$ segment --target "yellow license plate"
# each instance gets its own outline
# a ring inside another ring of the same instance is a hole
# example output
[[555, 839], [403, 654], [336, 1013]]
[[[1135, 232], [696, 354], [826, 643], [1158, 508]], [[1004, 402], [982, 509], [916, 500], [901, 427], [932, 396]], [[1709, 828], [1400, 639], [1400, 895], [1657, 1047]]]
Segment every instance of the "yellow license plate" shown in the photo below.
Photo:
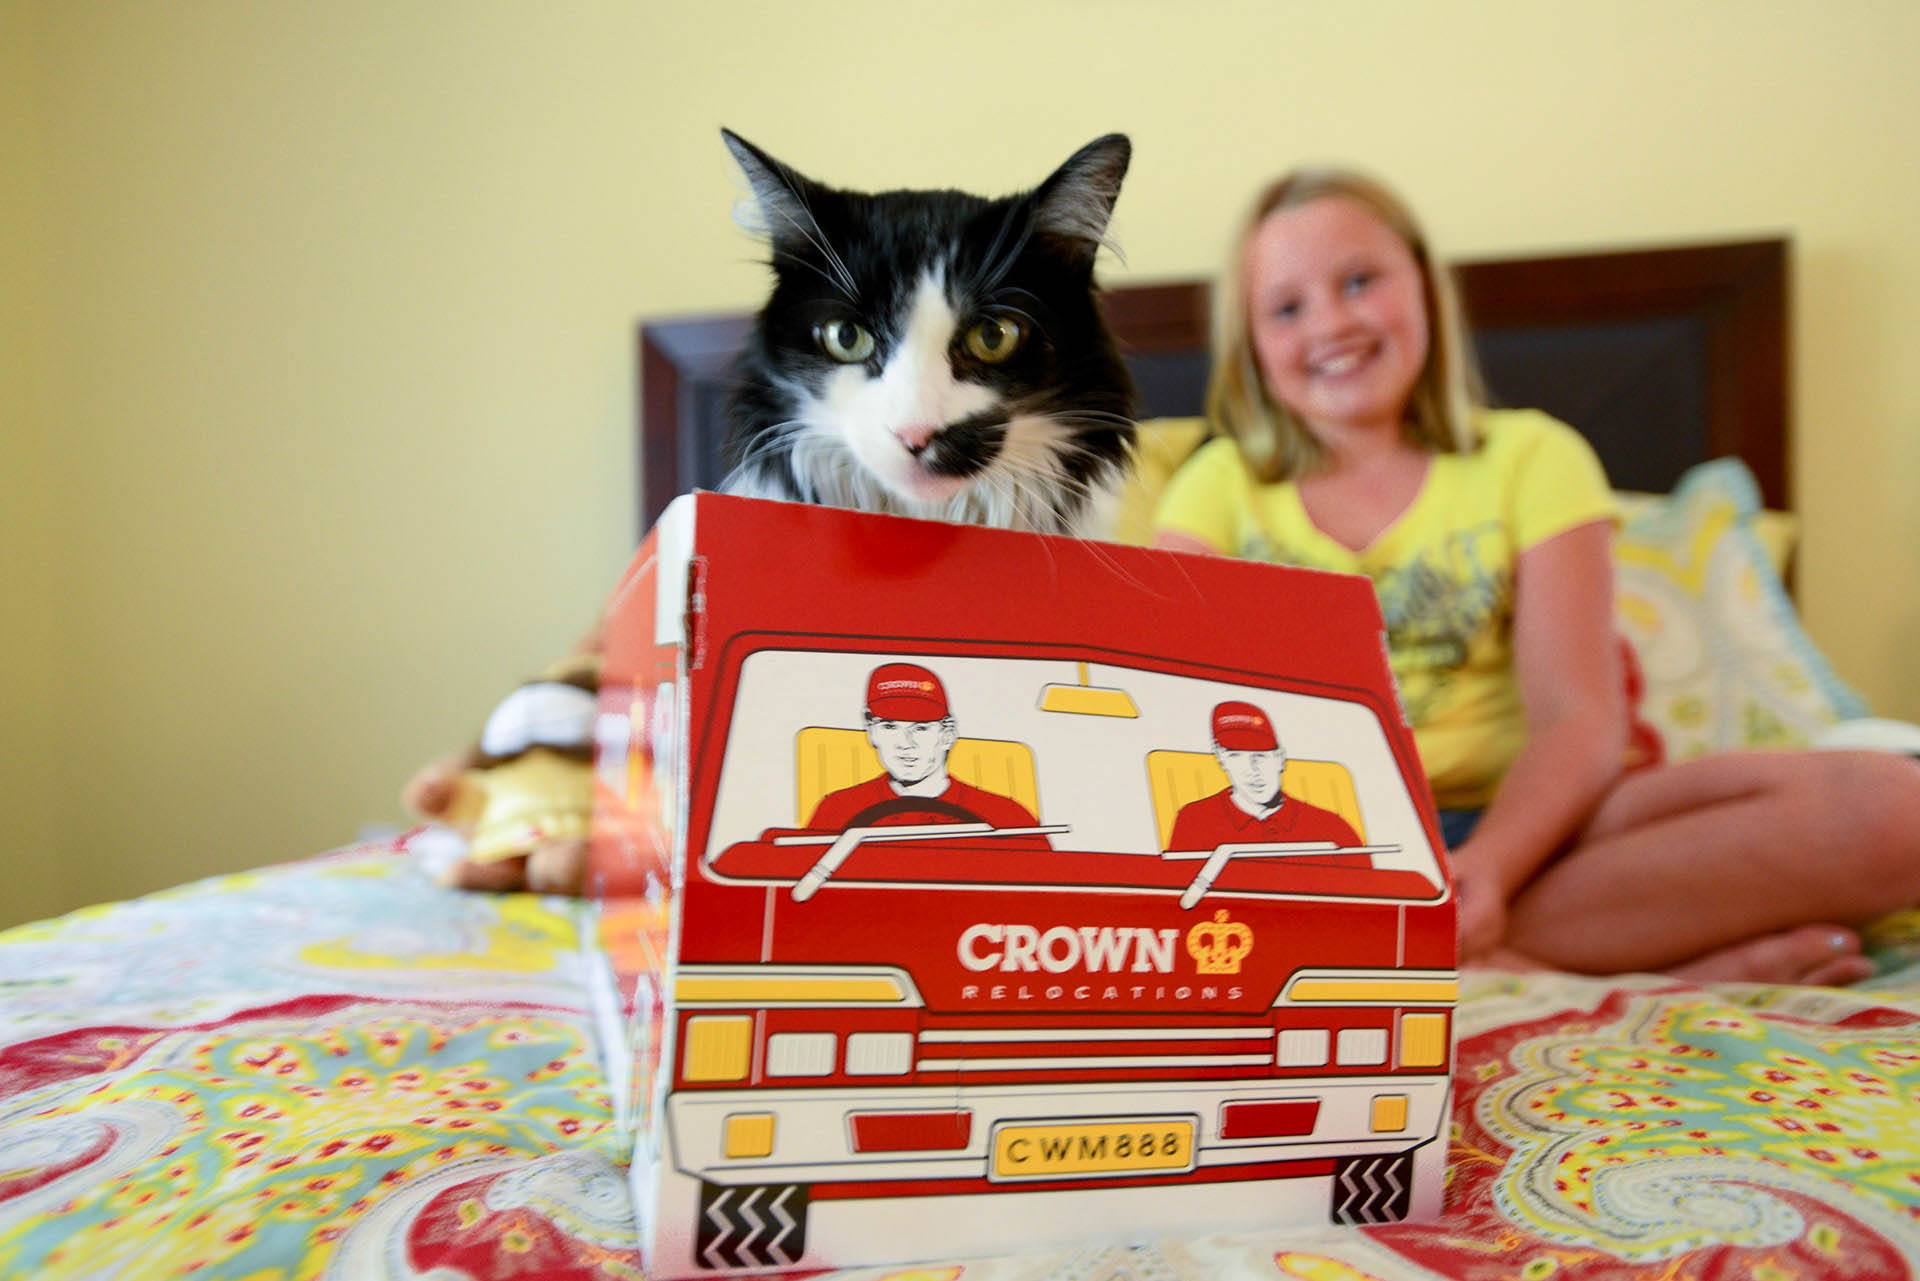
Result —
[[1192, 1164], [1194, 1124], [1190, 1119], [1137, 1120], [1057, 1125], [1007, 1125], [997, 1131], [993, 1159], [993, 1173], [1000, 1178], [1041, 1178], [1188, 1168]]

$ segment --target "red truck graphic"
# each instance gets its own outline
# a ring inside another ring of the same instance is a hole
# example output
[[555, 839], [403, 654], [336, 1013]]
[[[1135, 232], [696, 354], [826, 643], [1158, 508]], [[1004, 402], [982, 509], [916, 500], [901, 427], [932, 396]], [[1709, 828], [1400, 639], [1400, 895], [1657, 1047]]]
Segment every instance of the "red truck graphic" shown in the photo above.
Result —
[[[1422, 783], [1379, 648], [1377, 613], [1347, 578], [1266, 570], [1251, 581], [1313, 611], [1317, 623], [1256, 626], [1215, 602], [1262, 567], [700, 495], [664, 518], [615, 601], [603, 701], [596, 867], [606, 891], [650, 897], [656, 922], [634, 1019], [640, 1135], [633, 1168], [655, 1276], [686, 1276], [780, 1266], [876, 1263], [1283, 1221], [1383, 1222], [1436, 1211], [1446, 1123], [1455, 976], [1451, 893]], [[1168, 848], [1181, 809], [1229, 791], [1272, 833], [1275, 815], [1316, 814], [1301, 838]], [[1208, 731], [1222, 705], [1270, 723], [1240, 747], [1285, 758], [1242, 773]], [[872, 693], [879, 673], [931, 677], [938, 700], [889, 704]], [[882, 796], [837, 831], [811, 825], [829, 794]], [[1044, 575], [1054, 580], [1038, 598], [1004, 587]], [[1208, 626], [1235, 618], [1239, 640]]]

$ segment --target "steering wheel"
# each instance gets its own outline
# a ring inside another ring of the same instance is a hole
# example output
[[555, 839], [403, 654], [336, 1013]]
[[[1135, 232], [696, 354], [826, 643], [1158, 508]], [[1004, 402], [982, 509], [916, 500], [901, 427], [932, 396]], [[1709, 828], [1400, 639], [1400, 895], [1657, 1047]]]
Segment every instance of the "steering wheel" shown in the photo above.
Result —
[[904, 812], [944, 814], [960, 822], [983, 823], [993, 827], [985, 818], [957, 804], [936, 798], [898, 797], [874, 803], [851, 817], [844, 826], [848, 829], [875, 825], [873, 821]]

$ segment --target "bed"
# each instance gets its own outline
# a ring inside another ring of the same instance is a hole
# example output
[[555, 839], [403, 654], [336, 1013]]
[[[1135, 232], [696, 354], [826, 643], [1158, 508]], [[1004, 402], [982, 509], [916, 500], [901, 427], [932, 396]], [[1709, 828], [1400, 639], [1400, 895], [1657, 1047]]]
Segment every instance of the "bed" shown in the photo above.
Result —
[[[0, 1277], [614, 1277], [639, 1275], [626, 1163], [634, 1145], [626, 1010], [637, 963], [627, 905], [442, 890], [414, 851], [430, 834], [413, 833], [0, 933]], [[1468, 973], [1457, 1015], [1453, 1124], [1445, 1217], [1428, 1224], [1184, 1239], [1022, 1258], [936, 1261], [838, 1276], [1081, 1281], [1248, 1278], [1908, 1277], [1920, 1269], [1920, 926], [1902, 916], [1869, 933], [1878, 976], [1849, 990]], [[1467, 263], [1460, 275], [1496, 396], [1551, 410], [1589, 433], [1621, 489], [1637, 491], [1623, 527], [1619, 614], [1648, 674], [1642, 709], [1671, 757], [1745, 742], [1794, 747], [1864, 709], [1798, 628], [1790, 598], [1787, 243], [1776, 240]], [[719, 478], [715, 431], [726, 362], [746, 320], [708, 315], [641, 327], [643, 524], [675, 493]], [[1107, 306], [1127, 348], [1150, 422], [1134, 510], [1195, 439], [1207, 333], [1204, 287], [1178, 282], [1110, 290]]]

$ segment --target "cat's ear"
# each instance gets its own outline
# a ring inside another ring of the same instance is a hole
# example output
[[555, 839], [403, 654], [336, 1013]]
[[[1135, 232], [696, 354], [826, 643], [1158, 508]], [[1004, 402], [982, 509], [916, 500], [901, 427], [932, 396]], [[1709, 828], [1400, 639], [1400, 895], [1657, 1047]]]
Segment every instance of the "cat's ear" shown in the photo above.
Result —
[[736, 208], [735, 217], [744, 229], [777, 245], [809, 239], [815, 223], [808, 206], [810, 195], [819, 189], [818, 185], [729, 130], [722, 128], [722, 137], [737, 162], [752, 193], [753, 200]]
[[1131, 147], [1127, 136], [1115, 133], [1099, 138], [1078, 150], [1034, 192], [1034, 229], [1036, 234], [1058, 238], [1072, 254], [1089, 262], [1106, 239], [1107, 227], [1130, 159]]

